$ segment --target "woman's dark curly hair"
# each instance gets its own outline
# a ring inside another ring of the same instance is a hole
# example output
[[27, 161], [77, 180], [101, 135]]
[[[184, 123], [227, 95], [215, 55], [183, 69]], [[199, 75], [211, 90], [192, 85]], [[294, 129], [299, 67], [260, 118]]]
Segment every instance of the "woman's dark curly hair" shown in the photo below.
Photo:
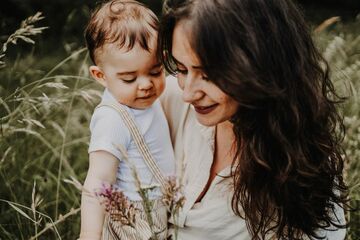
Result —
[[269, 234], [275, 234], [276, 239], [301, 239], [305, 237], [321, 238], [316, 231], [331, 226], [344, 227], [334, 215], [336, 205], [347, 206], [347, 189], [342, 176], [344, 157], [341, 146], [344, 130], [342, 119], [336, 109], [336, 105], [343, 100], [336, 94], [329, 76], [328, 65], [315, 47], [309, 30], [298, 8], [289, 0], [165, 0], [159, 35], [159, 55], [169, 73], [176, 74], [176, 69], [172, 55], [172, 38], [175, 25], [181, 20], [191, 28], [190, 44], [197, 55], [208, 78], [223, 91], [237, 101], [240, 105], [237, 112], [231, 120], [234, 124], [233, 130], [236, 137], [236, 155], [233, 162], [233, 174], [234, 194], [232, 198], [232, 207], [234, 212], [245, 219], [248, 228], [254, 239], [263, 239]]

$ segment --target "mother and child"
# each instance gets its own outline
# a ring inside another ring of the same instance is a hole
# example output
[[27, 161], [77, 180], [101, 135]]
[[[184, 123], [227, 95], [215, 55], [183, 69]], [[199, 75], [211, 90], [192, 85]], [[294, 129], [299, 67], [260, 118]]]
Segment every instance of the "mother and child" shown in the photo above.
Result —
[[[339, 98], [329, 78], [329, 67], [314, 45], [308, 28], [301, 13], [291, 0], [165, 0], [160, 24], [154, 13], [141, 3], [133, 0], [113, 0], [101, 4], [93, 13], [85, 32], [86, 42], [93, 65], [89, 69], [92, 76], [105, 88], [100, 105], [95, 110], [90, 123], [89, 167], [82, 194], [80, 239], [146, 239], [215, 240], [282, 239], [323, 239], [340, 240], [345, 238], [344, 208], [347, 204], [347, 188], [342, 176], [344, 157], [341, 142], [343, 123], [336, 109]], [[163, 191], [168, 185], [166, 179], [176, 175], [183, 189], [184, 202], [173, 217], [169, 215], [168, 207], [163, 200]], [[117, 199], [123, 204], [115, 212], [107, 211], [93, 192], [111, 183], [111, 190], [118, 189], [121, 193]], [[110, 216], [117, 216], [125, 221], [116, 221]], [[165, 68], [170, 75], [165, 80]], [[151, 217], [150, 227], [145, 223]], [[146, 200], [142, 189], [146, 189]]]

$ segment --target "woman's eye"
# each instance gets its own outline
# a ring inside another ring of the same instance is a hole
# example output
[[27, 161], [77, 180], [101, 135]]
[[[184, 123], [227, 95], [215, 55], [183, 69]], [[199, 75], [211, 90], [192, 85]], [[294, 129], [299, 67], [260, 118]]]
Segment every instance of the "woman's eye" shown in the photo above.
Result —
[[209, 81], [209, 77], [208, 79], [207, 75], [203, 75], [201, 76], [203, 80], [208, 81]]
[[176, 68], [175, 72], [176, 70], [176, 72], [181, 74], [186, 75], [188, 71], [185, 69]]

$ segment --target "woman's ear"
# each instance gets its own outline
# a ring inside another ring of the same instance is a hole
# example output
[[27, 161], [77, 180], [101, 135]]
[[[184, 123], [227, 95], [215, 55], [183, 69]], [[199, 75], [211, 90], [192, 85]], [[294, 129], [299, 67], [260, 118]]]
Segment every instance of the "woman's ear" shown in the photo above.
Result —
[[89, 71], [92, 77], [103, 86], [106, 87], [107, 87], [107, 84], [105, 76], [103, 72], [98, 66], [94, 65], [89, 67]]

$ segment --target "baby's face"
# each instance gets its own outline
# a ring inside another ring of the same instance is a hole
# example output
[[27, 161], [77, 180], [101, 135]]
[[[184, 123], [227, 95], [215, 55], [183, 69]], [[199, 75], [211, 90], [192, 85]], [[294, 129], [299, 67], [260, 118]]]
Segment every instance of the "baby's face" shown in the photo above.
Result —
[[115, 44], [106, 44], [99, 52], [99, 66], [103, 73], [107, 88], [120, 103], [136, 109], [144, 109], [152, 105], [155, 100], [160, 96], [164, 89], [165, 85], [165, 75], [163, 67], [156, 57], [155, 45], [155, 41], [153, 41], [154, 44], [150, 45], [150, 52], [143, 49], [137, 44], [129, 51], [124, 48], [119, 49]]

